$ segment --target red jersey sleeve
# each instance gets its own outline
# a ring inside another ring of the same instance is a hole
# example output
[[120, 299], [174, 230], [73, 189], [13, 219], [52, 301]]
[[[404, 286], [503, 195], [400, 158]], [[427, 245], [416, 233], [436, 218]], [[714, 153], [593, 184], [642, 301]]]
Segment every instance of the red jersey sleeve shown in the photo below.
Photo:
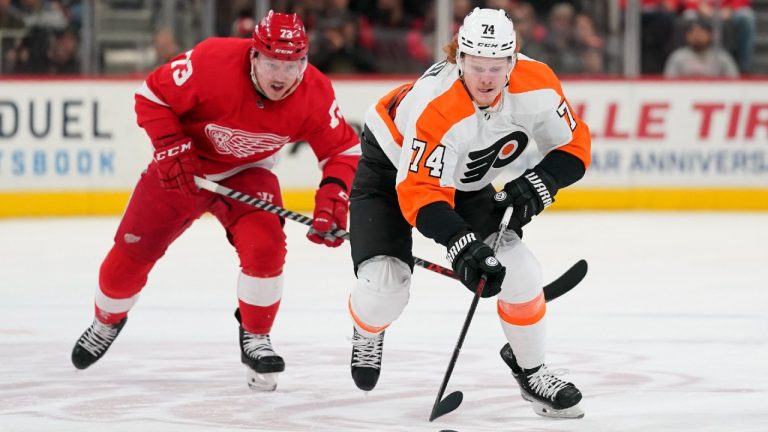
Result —
[[314, 93], [311, 98], [314, 102], [316, 108], [308, 121], [308, 128], [303, 138], [307, 140], [318, 160], [322, 170], [322, 176], [324, 180], [331, 177], [339, 179], [350, 189], [361, 153], [357, 134], [345, 120], [340, 111], [330, 81], [318, 71], [313, 69], [310, 73], [315, 76], [307, 77], [318, 82], [312, 87]]
[[184, 134], [179, 118], [186, 112], [192, 109], [198, 102], [195, 90], [197, 86], [192, 72], [197, 48], [178, 55], [172, 61], [157, 68], [148, 76], [140, 89], [135, 95], [135, 109], [137, 116], [137, 124], [144, 129], [155, 146], [182, 138]]

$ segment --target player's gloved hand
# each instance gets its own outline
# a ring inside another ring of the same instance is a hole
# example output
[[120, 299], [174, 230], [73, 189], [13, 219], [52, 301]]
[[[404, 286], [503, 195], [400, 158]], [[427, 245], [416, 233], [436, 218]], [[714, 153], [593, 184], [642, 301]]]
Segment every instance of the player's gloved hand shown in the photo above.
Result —
[[346, 190], [340, 185], [336, 183], [327, 183], [319, 188], [315, 195], [315, 207], [313, 217], [313, 222], [307, 234], [308, 239], [315, 243], [322, 244], [331, 247], [338, 247], [344, 240], [340, 237], [335, 236], [330, 232], [334, 229], [346, 230], [347, 226], [347, 217], [349, 205], [349, 198]]
[[531, 221], [532, 216], [537, 215], [554, 202], [554, 198], [558, 188], [553, 178], [543, 170], [538, 168], [526, 170], [520, 177], [507, 183], [503, 190], [494, 195], [495, 206], [501, 211], [509, 206], [513, 206], [513, 214], [507, 229], [517, 231]]
[[453, 237], [450, 242], [447, 251], [447, 258], [461, 281], [470, 291], [475, 292], [482, 274], [487, 274], [487, 282], [480, 297], [493, 297], [501, 291], [501, 285], [505, 276], [506, 270], [496, 258], [491, 247], [476, 238], [475, 232], [464, 231]]
[[158, 168], [158, 173], [162, 187], [167, 190], [176, 190], [186, 195], [190, 196], [197, 193], [199, 190], [194, 181], [194, 176], [199, 174], [202, 168], [200, 161], [197, 156], [190, 138], [184, 138], [165, 145], [157, 146], [153, 158]]

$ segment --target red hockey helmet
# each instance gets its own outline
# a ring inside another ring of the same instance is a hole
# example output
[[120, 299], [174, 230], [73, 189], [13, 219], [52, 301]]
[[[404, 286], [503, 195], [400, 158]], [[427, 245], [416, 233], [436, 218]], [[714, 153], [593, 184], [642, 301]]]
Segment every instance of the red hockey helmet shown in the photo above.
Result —
[[300, 18], [295, 14], [277, 13], [270, 10], [267, 14], [255, 27], [253, 34], [253, 46], [257, 52], [279, 60], [292, 61], [300, 60], [307, 55], [308, 47], [308, 38], [303, 24]]

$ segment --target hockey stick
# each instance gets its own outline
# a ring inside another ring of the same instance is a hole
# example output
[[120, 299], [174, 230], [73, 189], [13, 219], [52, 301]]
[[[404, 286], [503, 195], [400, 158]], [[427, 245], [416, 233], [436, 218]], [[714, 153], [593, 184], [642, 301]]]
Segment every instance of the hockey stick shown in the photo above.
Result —
[[[463, 400], [463, 393], [460, 391], [453, 392], [444, 399], [442, 398], [455, 365], [482, 293], [487, 282], [488, 275], [485, 272], [478, 283], [469, 309], [451, 358], [439, 390], [429, 418], [430, 422], [439, 417], [455, 410], [460, 405]], [[512, 207], [507, 207], [500, 224], [498, 233], [492, 244], [492, 249], [495, 255], [499, 247], [503, 234], [506, 230], [512, 215]]]
[[[277, 215], [311, 227], [313, 219], [309, 217], [231, 189], [212, 181], [196, 176], [195, 181], [196, 185], [201, 188], [217, 194], [225, 196]], [[582, 259], [577, 262], [558, 278], [543, 288], [545, 299], [550, 301], [566, 293], [576, 286], [585, 276], [587, 272], [587, 263]], [[431, 271], [456, 279], [459, 279], [452, 270], [414, 256], [414, 264]], [[331, 234], [340, 238], [349, 240], [349, 233], [340, 229], [334, 229]]]

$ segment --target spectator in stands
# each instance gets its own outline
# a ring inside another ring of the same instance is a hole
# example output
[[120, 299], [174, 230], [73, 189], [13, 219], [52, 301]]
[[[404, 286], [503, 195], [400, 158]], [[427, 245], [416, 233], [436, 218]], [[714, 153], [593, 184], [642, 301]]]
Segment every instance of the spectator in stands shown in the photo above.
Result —
[[68, 21], [68, 28], [73, 29], [78, 35], [82, 26], [83, 0], [60, 0], [59, 2], [63, 11]]
[[569, 3], [562, 2], [553, 6], [548, 17], [548, 31], [543, 43], [546, 55], [545, 59], [541, 59], [549, 64], [552, 69], [559, 74], [568, 74], [579, 73], [581, 69], [579, 55], [576, 51], [574, 35], [574, 26], [575, 8]]
[[473, 5], [471, 0], [454, 0], [453, 5], [453, 21], [452, 30], [454, 33], [458, 31], [459, 27], [463, 24], [463, 21], [466, 16], [472, 9]]
[[362, 16], [360, 22], [360, 33], [359, 42], [362, 48], [369, 50], [376, 60], [376, 71], [384, 73], [419, 73], [424, 70], [424, 65], [418, 60], [413, 58], [410, 53], [409, 44], [414, 42], [406, 37], [410, 30], [418, 29], [418, 23], [414, 23], [414, 17], [407, 13], [404, 7], [403, 0], [376, 0], [376, 11], [370, 16]]
[[342, 16], [324, 19], [319, 22], [316, 42], [311, 45], [315, 50], [310, 55], [312, 63], [321, 71], [325, 73], [352, 73], [375, 72], [375, 60], [369, 51], [360, 48], [357, 42], [357, 35], [356, 22], [350, 19], [346, 19]]
[[66, 28], [69, 23], [62, 5], [58, 1], [48, 2], [43, 2], [43, 0], [20, 0], [19, 4], [19, 8], [23, 20], [27, 28], [37, 27], [50, 30], [62, 30]]
[[4, 55], [5, 59], [12, 59], [13, 72], [31, 74], [48, 73], [48, 54], [56, 32], [63, 31], [68, 25], [68, 20], [64, 8], [59, 1], [45, 2], [38, 0], [19, 0], [17, 16], [23, 21], [26, 31], [26, 35], [17, 46], [14, 53]]
[[[645, 74], [661, 74], [664, 69], [665, 62], [669, 55], [675, 47], [675, 40], [671, 36], [675, 34], [676, 23], [681, 0], [641, 0], [641, 48], [640, 73]], [[621, 9], [626, 9], [627, 0], [620, 0]]]
[[74, 29], [66, 29], [56, 33], [50, 46], [48, 52], [48, 57], [47, 72], [50, 74], [63, 74], [72, 75], [79, 74], [81, 69], [80, 60], [77, 55], [78, 49], [78, 38]]
[[11, 72], [19, 74], [36, 74], [45, 73], [47, 62], [47, 56], [50, 43], [50, 32], [39, 27], [34, 27], [27, 32], [16, 49], [14, 66]]
[[[21, 38], [21, 34], [14, 35], [12, 32], [21, 33], [24, 27], [24, 23], [18, 10], [12, 5], [11, 0], [0, 0], [0, 56], [2, 56], [2, 69], [0, 73], [7, 72], [14, 69], [17, 58], [17, 54], [16, 47]], [[3, 32], [3, 30], [11, 30], [11, 33], [7, 32]]]
[[171, 61], [171, 59], [181, 52], [180, 48], [173, 31], [167, 27], [156, 31], [153, 38], [154, 51], [156, 59], [155, 62], [155, 66], [162, 65]]
[[406, 34], [406, 38], [407, 52], [409, 57], [414, 63], [423, 65], [422, 69], [425, 69], [435, 63], [434, 49], [436, 25], [436, 6], [434, 0], [424, 3], [422, 10], [417, 10], [411, 27]]
[[756, 19], [751, 0], [720, 0], [720, 15], [716, 18], [716, 0], [685, 0], [683, 16], [686, 20], [702, 18], [713, 20], [717, 18], [721, 19], [723, 23], [723, 39], [724, 45], [736, 61], [742, 73], [747, 73], [751, 71], [751, 64], [754, 51], [754, 43], [756, 31]]
[[305, 28], [308, 32], [314, 31], [317, 27], [317, 21], [319, 17], [323, 15], [326, 6], [325, 1], [311, 0], [298, 0], [291, 2], [286, 2], [290, 4], [290, 6], [285, 8], [287, 12], [296, 13], [302, 20], [304, 22]]
[[713, 43], [712, 27], [710, 22], [700, 19], [688, 21], [685, 33], [686, 46], [677, 49], [670, 56], [665, 66], [664, 75], [669, 78], [682, 77], [727, 77], [734, 78], [739, 76], [738, 68], [730, 55], [725, 50], [714, 48]]
[[242, 14], [233, 22], [231, 27], [230, 36], [240, 38], [247, 38], [252, 37], [252, 33], [256, 23], [253, 17], [249, 14]]
[[342, 17], [357, 18], [357, 15], [349, 12], [349, 0], [326, 0], [326, 4], [323, 11], [323, 17], [328, 18], [342, 16]]
[[574, 20], [574, 39], [576, 50], [579, 56], [580, 62], [580, 72], [588, 74], [601, 74], [605, 72], [604, 64], [605, 48], [605, 42], [603, 38], [598, 35], [593, 21], [591, 17], [585, 14], [577, 14]]
[[543, 61], [547, 61], [543, 41], [547, 34], [547, 30], [545, 26], [539, 22], [535, 10], [531, 4], [527, 2], [520, 2], [513, 7], [511, 13], [513, 23], [521, 53], [537, 60]]
[[25, 25], [20, 12], [12, 3], [11, 0], [0, 0], [0, 29], [19, 29], [24, 27]]
[[500, 9], [506, 11], [512, 17], [512, 13], [518, 2], [517, 0], [485, 0], [485, 8], [496, 9]]

